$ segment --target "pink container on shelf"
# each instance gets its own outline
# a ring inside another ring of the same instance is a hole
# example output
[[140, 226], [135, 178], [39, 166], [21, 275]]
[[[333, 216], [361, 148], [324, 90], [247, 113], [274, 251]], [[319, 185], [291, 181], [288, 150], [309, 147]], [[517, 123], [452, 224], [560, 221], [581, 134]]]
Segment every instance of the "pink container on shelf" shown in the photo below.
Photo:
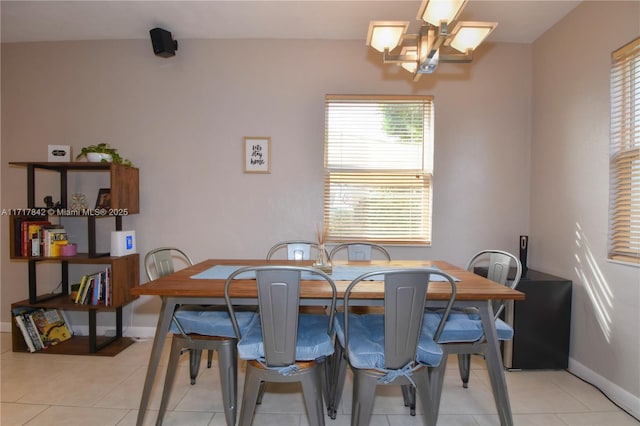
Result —
[[60, 256], [64, 256], [66, 257], [71, 256], [75, 256], [77, 253], [77, 245], [72, 243], [69, 244], [60, 246]]

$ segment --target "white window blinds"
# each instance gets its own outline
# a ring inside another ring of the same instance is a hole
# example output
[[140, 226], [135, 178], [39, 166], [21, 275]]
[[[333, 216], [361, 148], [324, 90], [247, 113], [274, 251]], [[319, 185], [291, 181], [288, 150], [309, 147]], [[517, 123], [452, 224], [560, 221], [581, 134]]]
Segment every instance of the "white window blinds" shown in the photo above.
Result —
[[612, 53], [611, 82], [610, 165], [609, 254], [610, 259], [625, 261], [640, 264], [640, 37]]
[[327, 95], [326, 100], [324, 210], [325, 226], [328, 241], [366, 241], [399, 244], [431, 244], [431, 215], [433, 136], [433, 101], [431, 97], [417, 96], [349, 96]]

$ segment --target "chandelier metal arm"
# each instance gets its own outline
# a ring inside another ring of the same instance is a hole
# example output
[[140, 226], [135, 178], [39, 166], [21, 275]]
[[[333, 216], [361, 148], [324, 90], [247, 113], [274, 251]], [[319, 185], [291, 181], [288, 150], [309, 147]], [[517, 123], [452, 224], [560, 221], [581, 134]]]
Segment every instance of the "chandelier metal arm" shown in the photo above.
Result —
[[383, 52], [383, 63], [395, 63], [400, 64], [408, 62], [415, 62], [416, 60], [415, 56], [405, 55], [399, 54], [395, 55], [391, 55], [388, 50], [389, 49], [385, 49], [385, 52]]
[[[416, 59], [414, 54], [414, 56], [403, 54], [391, 54], [391, 50], [389, 48], [385, 48], [383, 54], [383, 63], [395, 63], [400, 64], [408, 62], [415, 62]], [[402, 47], [417, 47], [419, 35], [415, 34], [405, 34], [403, 37], [399, 46]]]
[[457, 63], [471, 63], [473, 59], [473, 55], [470, 51], [468, 54], [443, 54], [441, 53], [439, 58], [440, 62]]

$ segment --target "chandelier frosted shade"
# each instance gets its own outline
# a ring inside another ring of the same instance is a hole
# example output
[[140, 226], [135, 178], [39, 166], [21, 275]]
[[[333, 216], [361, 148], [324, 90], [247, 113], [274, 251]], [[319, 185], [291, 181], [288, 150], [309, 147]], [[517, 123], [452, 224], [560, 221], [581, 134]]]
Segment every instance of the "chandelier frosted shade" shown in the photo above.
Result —
[[458, 22], [452, 32], [452, 38], [449, 45], [460, 52], [465, 53], [470, 50], [475, 50], [493, 30], [497, 25], [497, 23], [483, 22]]
[[370, 24], [367, 39], [367, 45], [372, 47], [380, 52], [384, 52], [386, 48], [389, 52], [399, 45], [407, 31], [409, 25], [409, 21], [372, 21]]
[[456, 18], [467, 2], [467, 0], [427, 0], [422, 2], [419, 11], [417, 18], [435, 26], [439, 26], [443, 22], [449, 23], [456, 19]]

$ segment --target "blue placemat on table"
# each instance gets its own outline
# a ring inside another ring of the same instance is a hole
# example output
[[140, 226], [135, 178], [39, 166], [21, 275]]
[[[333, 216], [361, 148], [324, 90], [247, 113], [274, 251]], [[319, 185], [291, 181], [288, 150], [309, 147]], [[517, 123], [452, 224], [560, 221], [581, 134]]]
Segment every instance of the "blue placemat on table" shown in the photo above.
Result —
[[[351, 281], [362, 274], [378, 270], [391, 269], [395, 267], [391, 267], [348, 265], [337, 265], [333, 267], [330, 277], [335, 281]], [[190, 277], [193, 279], [226, 279], [235, 271], [246, 266], [240, 265], [217, 265]], [[302, 279], [307, 280], [323, 280], [320, 276], [310, 273], [302, 273]], [[255, 278], [255, 273], [251, 272], [247, 272], [236, 276], [240, 279], [248, 279]], [[433, 275], [430, 281], [446, 281], [445, 278], [439, 275]], [[368, 280], [378, 280], [381, 278], [375, 275], [368, 278]], [[435, 266], [429, 269], [439, 270]], [[403, 269], [400, 266], [394, 268]], [[459, 281], [456, 277], [454, 281]]]

